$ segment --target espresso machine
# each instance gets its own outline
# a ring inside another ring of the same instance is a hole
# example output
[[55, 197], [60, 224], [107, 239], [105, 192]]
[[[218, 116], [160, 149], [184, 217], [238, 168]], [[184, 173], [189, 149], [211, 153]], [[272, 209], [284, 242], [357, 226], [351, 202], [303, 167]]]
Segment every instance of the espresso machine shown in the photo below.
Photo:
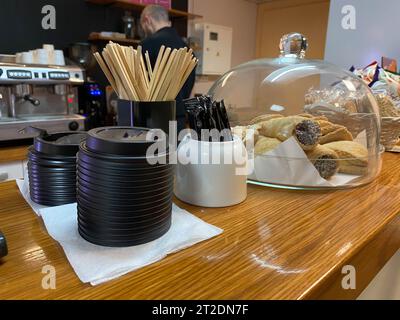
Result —
[[75, 43], [70, 46], [69, 51], [69, 55], [70, 59], [83, 68], [86, 72], [86, 77], [84, 80], [84, 84], [80, 86], [78, 91], [79, 97], [79, 113], [85, 117], [85, 129], [88, 131], [94, 128], [106, 126], [107, 109], [106, 106], [106, 97], [104, 87], [100, 82], [96, 81], [98, 77], [98, 71], [99, 69], [96, 61], [93, 57], [93, 53], [96, 49], [89, 43]]
[[14, 55], [0, 55], [0, 142], [32, 138], [35, 134], [19, 133], [25, 128], [31, 126], [43, 129], [49, 132], [72, 131], [84, 130], [84, 117], [79, 115], [78, 98], [78, 87], [84, 83], [85, 77], [83, 69], [70, 62], [65, 66], [39, 65], [30, 65], [17, 63]]

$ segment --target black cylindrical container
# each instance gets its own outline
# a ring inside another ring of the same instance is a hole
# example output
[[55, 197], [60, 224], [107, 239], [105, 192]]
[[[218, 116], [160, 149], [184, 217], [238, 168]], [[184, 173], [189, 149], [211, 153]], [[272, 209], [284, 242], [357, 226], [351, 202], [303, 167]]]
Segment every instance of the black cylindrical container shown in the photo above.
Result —
[[49, 134], [45, 133], [34, 139], [34, 145], [29, 149], [28, 158], [28, 169], [30, 193], [31, 200], [36, 203], [47, 206], [57, 206], [76, 202], [76, 155], [79, 150], [80, 143], [86, 138], [86, 133], [82, 132], [65, 132], [61, 133]]
[[169, 132], [169, 121], [176, 121], [176, 101], [144, 102], [131, 101], [123, 100], [118, 100], [118, 125], [123, 126], [140, 127], [154, 129], [160, 129], [167, 133]]
[[6, 240], [4, 236], [0, 230], [0, 259], [8, 255], [8, 249]]
[[[126, 247], [139, 245], [153, 241], [164, 235], [171, 227], [174, 168], [169, 164], [168, 143], [168, 137], [158, 131], [157, 135], [151, 135], [149, 129], [129, 127], [111, 127], [95, 129], [89, 132], [87, 140], [81, 144], [78, 155], [77, 174], [77, 192], [79, 232], [83, 238], [94, 244], [109, 247]], [[148, 150], [155, 150], [153, 154], [148, 154]], [[157, 148], [154, 147], [157, 142]]]

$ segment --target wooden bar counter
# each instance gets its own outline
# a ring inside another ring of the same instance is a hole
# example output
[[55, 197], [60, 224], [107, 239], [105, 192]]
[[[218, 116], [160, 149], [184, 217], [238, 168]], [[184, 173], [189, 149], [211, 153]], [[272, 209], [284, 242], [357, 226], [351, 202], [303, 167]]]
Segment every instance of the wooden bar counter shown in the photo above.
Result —
[[[226, 230], [222, 235], [172, 255], [157, 263], [100, 286], [96, 287], [81, 283], [66, 258], [61, 247], [48, 235], [41, 220], [36, 216], [20, 195], [15, 182], [0, 183], [0, 228], [6, 236], [9, 244], [9, 253], [0, 266], [0, 299], [324, 299], [355, 299], [400, 247], [400, 157], [394, 154], [385, 154], [383, 170], [379, 178], [373, 183], [361, 188], [329, 192], [307, 192], [279, 190], [249, 186], [249, 196], [245, 203], [231, 208], [219, 209], [208, 209], [193, 207], [177, 201], [177, 204], [208, 222]], [[342, 290], [342, 268], [347, 265], [355, 266], [357, 273], [357, 290]], [[47, 265], [55, 266], [57, 274], [56, 290], [42, 290], [42, 268]]]

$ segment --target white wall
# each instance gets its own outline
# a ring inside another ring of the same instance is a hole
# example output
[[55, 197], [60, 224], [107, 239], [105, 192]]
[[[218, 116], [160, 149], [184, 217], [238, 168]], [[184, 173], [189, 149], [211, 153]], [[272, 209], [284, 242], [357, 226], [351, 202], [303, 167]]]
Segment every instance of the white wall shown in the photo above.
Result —
[[[203, 21], [214, 24], [227, 26], [233, 28], [232, 67], [253, 59], [255, 58], [256, 40], [257, 4], [243, 0], [189, 0], [189, 11], [203, 16], [203, 20], [195, 20], [191, 23]], [[194, 93], [206, 93], [216, 79], [211, 77], [209, 78], [203, 78], [198, 80], [195, 86]], [[192, 27], [189, 22], [189, 29], [188, 34], [191, 35]]]
[[378, 274], [370, 284], [359, 297], [358, 300], [400, 300], [400, 272], [399, 274], [400, 266], [400, 251], [398, 251]]
[[[400, 43], [398, 40], [398, 31], [400, 27], [400, 21], [399, 17], [400, 7], [400, 0], [331, 0], [330, 13], [325, 56], [325, 59], [347, 69], [354, 65], [358, 67], [364, 67], [376, 59], [380, 64], [382, 56], [397, 59], [400, 63]], [[351, 29], [347, 30], [342, 27], [342, 22], [344, 15], [342, 12], [343, 7], [349, 5], [355, 7], [356, 26], [355, 31]]]

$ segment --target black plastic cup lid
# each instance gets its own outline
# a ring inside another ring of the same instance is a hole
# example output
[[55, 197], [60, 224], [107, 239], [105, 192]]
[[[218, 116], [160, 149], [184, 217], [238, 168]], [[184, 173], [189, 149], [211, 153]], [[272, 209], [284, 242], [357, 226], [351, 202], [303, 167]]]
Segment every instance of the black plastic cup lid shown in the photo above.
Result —
[[153, 201], [157, 201], [157, 200], [173, 193], [172, 188], [163, 192], [164, 193], [156, 194], [157, 193], [143, 195], [143, 194], [135, 196], [128, 196], [123, 199], [119, 198], [117, 199], [113, 197], [108, 197], [104, 195], [93, 192], [88, 193], [88, 192], [83, 190], [78, 186], [77, 194], [93, 201], [100, 204], [103, 203], [114, 205], [124, 206], [135, 205], [142, 203], [148, 203]]
[[104, 237], [99, 237], [88, 235], [84, 229], [79, 226], [78, 229], [79, 233], [82, 237], [82, 238], [91, 243], [96, 245], [108, 247], [129, 247], [136, 246], [152, 242], [160, 238], [168, 232], [171, 226], [171, 222], [170, 224], [165, 226], [165, 229], [163, 229], [153, 232], [146, 237], [133, 239], [128, 241], [128, 240], [104, 239]]
[[119, 156], [127, 156], [142, 157], [146, 156], [148, 148], [157, 142], [161, 142], [167, 149], [168, 143], [167, 144], [168, 139], [164, 133], [160, 130], [152, 130], [144, 128], [124, 127], [106, 127], [104, 128], [99, 128], [89, 131], [87, 140], [86, 141], [86, 145], [89, 150], [96, 153]]
[[[122, 222], [137, 221], [138, 219], [142, 219], [147, 220], [153, 217], [159, 216], [165, 212], [172, 212], [173, 203], [167, 199], [163, 202], [153, 205], [149, 205], [145, 207], [134, 210], [127, 210], [123, 207], [110, 209], [111, 208], [104, 208], [100, 209], [84, 201], [78, 201], [77, 205], [78, 209], [82, 209], [86, 213], [97, 218], [102, 218], [108, 221]], [[76, 197], [80, 198], [79, 196]]]
[[74, 199], [69, 199], [65, 198], [57, 200], [51, 200], [33, 196], [31, 196], [31, 200], [36, 203], [42, 205], [51, 207], [58, 206], [75, 203], [77, 201]]
[[107, 211], [107, 209], [115, 210], [123, 212], [134, 215], [136, 210], [140, 211], [152, 206], [169, 203], [170, 201], [172, 204], [173, 192], [171, 191], [155, 197], [149, 201], [148, 198], [135, 201], [132, 202], [134, 203], [122, 204], [119, 202], [114, 203], [105, 198], [101, 203], [99, 197], [96, 202], [93, 198], [91, 199], [86, 195], [80, 192], [77, 193], [78, 202], [81, 203], [86, 204], [101, 211]]
[[80, 183], [85, 184], [85, 182], [89, 182], [91, 184], [97, 185], [102, 187], [120, 189], [125, 190], [125, 188], [130, 189], [136, 189], [139, 187], [147, 187], [153, 185], [159, 185], [160, 183], [173, 184], [174, 177], [173, 174], [167, 174], [162, 176], [155, 179], [148, 179], [147, 177], [140, 179], [139, 178], [135, 179], [124, 180], [120, 179], [120, 181], [116, 180], [109, 180], [105, 178], [101, 179], [86, 175], [78, 171], [76, 176], [80, 179]]
[[63, 156], [58, 155], [54, 155], [41, 153], [35, 150], [33, 145], [27, 150], [29, 151], [28, 155], [29, 159], [35, 160], [39, 159], [43, 159], [51, 161], [57, 160], [60, 161], [69, 161], [71, 162], [76, 161], [76, 154], [68, 155], [69, 156], [61, 155]]
[[80, 228], [86, 232], [94, 235], [98, 235], [102, 237], [111, 239], [122, 240], [140, 239], [144, 237], [149, 237], [153, 233], [159, 230], [164, 230], [166, 227], [171, 225], [171, 216], [160, 223], [148, 228], [141, 229], [137, 230], [111, 230], [102, 226], [88, 225], [89, 224], [84, 225], [78, 220], [79, 229]]
[[58, 190], [50, 191], [36, 188], [32, 185], [29, 189], [30, 193], [50, 200], [54, 197], [66, 197], [70, 198], [75, 197], [76, 199], [76, 193], [73, 189], [67, 190]]
[[77, 156], [77, 163], [84, 163], [89, 166], [101, 168], [109, 168], [115, 170], [135, 170], [133, 171], [140, 170], [150, 168], [155, 168], [169, 166], [169, 157], [166, 155], [161, 155], [150, 158], [142, 157], [118, 157], [118, 158], [109, 156], [105, 157], [97, 155], [93, 153], [89, 154], [84, 143], [80, 145], [81, 147], [80, 151]]
[[139, 192], [135, 194], [132, 193], [128, 194], [124, 194], [120, 195], [108, 193], [102, 193], [98, 191], [88, 188], [84, 186], [78, 186], [76, 191], [88, 198], [99, 199], [99, 201], [106, 201], [109, 203], [114, 203], [119, 204], [126, 203], [130, 203], [138, 201], [145, 199], [153, 198], [157, 200], [157, 197], [173, 192], [171, 188], [166, 188], [162, 190], [158, 193], [152, 192]]
[[78, 222], [82, 224], [86, 229], [94, 231], [99, 230], [103, 230], [107, 232], [113, 233], [116, 235], [129, 233], [144, 234], [148, 232], [163, 226], [171, 220], [171, 215], [166, 215], [152, 222], [145, 222], [133, 224], [129, 224], [113, 225], [108, 222], [104, 223], [100, 221], [95, 221], [87, 219], [85, 215], [78, 214]]
[[51, 192], [53, 189], [56, 190], [62, 189], [67, 190], [71, 190], [71, 191], [76, 189], [76, 183], [71, 183], [63, 181], [49, 181], [51, 182], [46, 181], [42, 181], [35, 178], [35, 179], [30, 178], [29, 185], [40, 190], [45, 190], [49, 192]]
[[3, 235], [1, 231], [0, 232], [0, 259], [8, 255], [8, 249], [6, 239], [4, 235]]
[[43, 165], [39, 165], [30, 161], [29, 161], [27, 167], [33, 170], [39, 171], [44, 170], [63, 169], [66, 171], [73, 171], [76, 166], [75, 164], [75, 166], [72, 164], [56, 164], [52, 165], [51, 163], [46, 164], [46, 163]]
[[37, 201], [33, 199], [31, 199], [32, 201], [33, 202], [40, 205], [50, 207], [54, 207], [61, 206], [73, 203], [74, 202], [69, 202], [65, 203], [63, 202], [57, 203], [41, 201]]
[[61, 133], [48, 134], [34, 138], [34, 148], [36, 151], [46, 155], [61, 156], [75, 156], [79, 150], [79, 146], [81, 142], [85, 140], [87, 136], [86, 132], [59, 132]]
[[54, 157], [43, 156], [36, 154], [30, 153], [29, 152], [28, 157], [29, 162], [39, 165], [42, 165], [47, 163], [51, 165], [51, 166], [58, 165], [70, 165], [74, 163], [75, 162], [76, 164], [76, 155], [74, 156], [57, 156], [59, 157], [54, 156]]
[[103, 216], [79, 206], [78, 207], [78, 214], [83, 217], [87, 220], [99, 223], [106, 223], [111, 225], [120, 226], [130, 225], [145, 224], [149, 223], [150, 224], [163, 218], [169, 215], [172, 215], [172, 205], [171, 205], [151, 214], [141, 216], [129, 217], [124, 217], [120, 218], [115, 216], [107, 217]]
[[76, 178], [74, 177], [69, 178], [59, 177], [46, 177], [40, 176], [33, 174], [29, 174], [29, 181], [32, 185], [34, 183], [40, 185], [49, 185], [47, 186], [55, 185], [60, 184], [58, 185], [69, 186], [76, 185]]
[[163, 188], [163, 189], [171, 186], [173, 187], [173, 181], [174, 177], [173, 176], [163, 181], [156, 183], [152, 181], [149, 183], [141, 183], [136, 185], [126, 186], [122, 188], [110, 188], [109, 185], [103, 185], [97, 181], [88, 181], [88, 177], [79, 177], [79, 174], [76, 178], [77, 183], [80, 185], [105, 194], [114, 195], [115, 193], [119, 193], [122, 195], [128, 195], [132, 193], [143, 192], [151, 191], [156, 190]]
[[88, 172], [95, 175], [106, 175], [112, 177], [129, 177], [142, 176], [156, 174], [162, 174], [166, 172], [173, 172], [174, 168], [173, 166], [169, 166], [157, 167], [154, 168], [150, 167], [146, 169], [140, 170], [118, 170], [107, 168], [101, 168], [93, 166], [87, 165], [80, 161], [77, 165], [77, 169]]
[[44, 188], [36, 186], [32, 185], [34, 186], [30, 186], [30, 190], [41, 194], [50, 196], [57, 195], [74, 195], [76, 198], [76, 192], [74, 188], [64, 188], [58, 187]]
[[168, 190], [173, 189], [173, 185], [167, 185], [159, 187], [154, 187], [142, 190], [141, 189], [133, 190], [128, 190], [122, 193], [121, 190], [113, 190], [109, 188], [102, 191], [96, 188], [91, 185], [85, 184], [86, 185], [81, 184], [77, 184], [77, 188], [84, 193], [91, 194], [100, 194], [104, 197], [111, 197], [112, 199], [117, 201], [121, 199], [126, 199], [127, 197], [144, 196], [151, 194], [151, 195], [156, 194], [160, 194]]
[[69, 183], [71, 184], [76, 182], [76, 175], [68, 174], [55, 173], [55, 174], [39, 172], [29, 171], [29, 178], [31, 178], [35, 179], [39, 182], [48, 182], [46, 181], [52, 182], [56, 182], [54, 181], [61, 182]]
[[142, 210], [135, 210], [135, 212], [131, 214], [127, 215], [126, 212], [114, 211], [107, 210], [107, 212], [101, 211], [90, 207], [79, 201], [78, 206], [78, 210], [82, 210], [86, 213], [92, 216], [96, 217], [100, 217], [104, 219], [113, 221], [118, 222], [123, 222], [132, 220], [137, 219], [147, 219], [161, 214], [162, 212], [167, 211], [172, 212], [172, 202], [166, 202], [162, 204], [155, 206], [149, 206]]
[[30, 194], [44, 199], [50, 200], [54, 199], [59, 200], [65, 198], [69, 199], [74, 198], [76, 199], [76, 193], [72, 192], [56, 192], [56, 191], [51, 193], [45, 192], [42, 191], [44, 190], [39, 190], [34, 188], [30, 188]]
[[92, 171], [96, 171], [101, 173], [105, 171], [110, 172], [110, 174], [120, 174], [122, 169], [126, 174], [134, 174], [138, 172], [142, 172], [144, 173], [149, 172], [153, 172], [157, 170], [162, 170], [172, 165], [168, 164], [162, 164], [151, 166], [148, 164], [140, 166], [133, 165], [129, 166], [119, 167], [121, 166], [115, 166], [111, 164], [106, 165], [97, 163], [95, 164], [90, 163], [81, 158], [79, 158], [78, 162], [78, 166]]
[[36, 203], [42, 205], [51, 207], [64, 205], [73, 203], [75, 202], [73, 199], [69, 200], [62, 200], [58, 201], [54, 200], [46, 200], [38, 198], [31, 196], [31, 200]]
[[148, 174], [148, 173], [129, 176], [124, 174], [122, 171], [120, 175], [108, 175], [107, 173], [101, 174], [96, 173], [84, 169], [79, 167], [77, 171], [81, 176], [90, 177], [90, 178], [104, 182], [115, 183], [122, 185], [131, 185], [137, 182], [148, 181], [156, 181], [164, 178], [168, 179], [168, 177], [172, 177], [174, 172], [171, 170], [167, 170], [163, 172], [157, 172]]
[[69, 182], [71, 183], [76, 181], [76, 173], [75, 175], [71, 174], [55, 173], [53, 174], [49, 172], [45, 173], [46, 172], [29, 171], [29, 177], [35, 178], [38, 180], [44, 181], [47, 180], [51, 181], [56, 180], [63, 180], [67, 183]]
[[43, 173], [47, 172], [54, 173], [73, 173], [76, 167], [71, 166], [71, 167], [53, 167], [38, 166], [31, 163], [28, 163], [28, 169], [30, 169], [34, 170], [38, 172], [43, 172]]
[[73, 185], [67, 187], [60, 185], [43, 186], [39, 184], [33, 183], [32, 184], [31, 182], [30, 187], [32, 190], [45, 192], [50, 195], [59, 193], [60, 194], [76, 194], [76, 188], [73, 187]]
[[134, 227], [125, 226], [119, 227], [112, 226], [108, 224], [95, 224], [85, 220], [82, 216], [78, 216], [78, 223], [86, 230], [94, 234], [109, 235], [107, 236], [118, 237], [128, 236], [130, 237], [134, 236], [136, 238], [146, 236], [150, 233], [161, 228], [170, 223], [171, 216], [168, 217], [161, 221], [161, 219], [157, 224], [146, 226], [147, 225]]

